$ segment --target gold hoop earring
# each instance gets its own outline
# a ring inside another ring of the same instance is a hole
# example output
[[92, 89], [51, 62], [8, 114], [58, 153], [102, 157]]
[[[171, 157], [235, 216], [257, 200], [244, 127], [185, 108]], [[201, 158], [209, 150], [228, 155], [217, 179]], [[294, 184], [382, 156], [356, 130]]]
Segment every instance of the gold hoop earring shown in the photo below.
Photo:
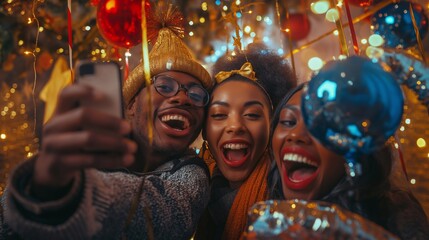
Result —
[[206, 140], [203, 140], [203, 142], [200, 149], [198, 156], [201, 158], [204, 158], [205, 153], [208, 151], [208, 144]]

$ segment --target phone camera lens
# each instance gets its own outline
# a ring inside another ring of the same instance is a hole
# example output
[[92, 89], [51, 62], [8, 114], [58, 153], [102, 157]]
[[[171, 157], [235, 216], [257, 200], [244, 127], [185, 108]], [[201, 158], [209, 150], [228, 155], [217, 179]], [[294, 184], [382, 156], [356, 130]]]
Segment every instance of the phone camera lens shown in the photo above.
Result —
[[79, 71], [81, 76], [86, 75], [93, 75], [95, 72], [94, 65], [90, 63], [86, 64], [84, 64], [79, 67]]

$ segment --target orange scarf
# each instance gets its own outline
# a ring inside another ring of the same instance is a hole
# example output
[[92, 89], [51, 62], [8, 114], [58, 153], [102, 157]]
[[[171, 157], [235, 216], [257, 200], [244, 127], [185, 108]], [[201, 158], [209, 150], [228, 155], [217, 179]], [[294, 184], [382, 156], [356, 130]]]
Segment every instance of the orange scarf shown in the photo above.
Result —
[[[267, 200], [268, 196], [267, 187], [267, 176], [269, 168], [270, 158], [266, 151], [250, 175], [240, 187], [238, 191], [228, 215], [225, 227], [222, 235], [222, 239], [229, 240], [239, 240], [247, 223], [248, 210], [257, 202]], [[204, 160], [208, 166], [211, 174], [213, 173], [216, 163], [208, 149], [204, 149], [200, 155]]]
[[248, 210], [257, 202], [265, 200], [268, 198], [267, 185], [267, 175], [269, 167], [269, 159], [268, 154], [264, 154], [264, 155], [248, 178], [240, 187], [234, 201], [229, 213], [222, 237], [222, 239], [229, 240], [238, 240], [242, 234], [245, 228], [247, 221]]

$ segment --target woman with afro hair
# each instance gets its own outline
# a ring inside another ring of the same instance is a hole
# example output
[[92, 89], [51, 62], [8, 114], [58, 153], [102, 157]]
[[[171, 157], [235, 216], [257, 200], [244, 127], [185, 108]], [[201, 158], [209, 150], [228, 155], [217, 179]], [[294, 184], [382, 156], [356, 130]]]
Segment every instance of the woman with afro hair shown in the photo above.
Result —
[[203, 131], [204, 144], [201, 153], [210, 170], [211, 176], [211, 198], [206, 213], [202, 218], [194, 239], [239, 239], [247, 222], [247, 211], [254, 203], [268, 199], [267, 183], [266, 179], [270, 164], [268, 149], [271, 116], [274, 109], [285, 94], [296, 85], [296, 78], [288, 62], [279, 55], [260, 44], [250, 44], [247, 51], [225, 55], [216, 62], [212, 72], [215, 77], [215, 83], [208, 106], [206, 122]]

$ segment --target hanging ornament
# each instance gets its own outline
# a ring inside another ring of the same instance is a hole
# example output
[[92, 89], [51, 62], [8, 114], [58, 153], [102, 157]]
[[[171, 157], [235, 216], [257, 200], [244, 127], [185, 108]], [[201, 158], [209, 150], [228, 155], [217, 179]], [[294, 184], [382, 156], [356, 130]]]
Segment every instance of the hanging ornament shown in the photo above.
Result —
[[[142, 42], [141, 15], [141, 0], [100, 0], [97, 11], [97, 24], [101, 34], [108, 42], [115, 46], [129, 49], [129, 48]], [[147, 8], [146, 11], [150, 12], [150, 5], [146, 4]]]
[[50, 69], [52, 65], [54, 60], [52, 55], [47, 51], [43, 51], [38, 57], [36, 63], [36, 72], [40, 74]]
[[373, 4], [373, 0], [346, 0], [351, 4], [357, 6], [366, 8], [367, 7], [371, 6]]
[[100, 1], [101, 0], [90, 0], [90, 5], [93, 6], [98, 6], [98, 5]]
[[369, 59], [357, 56], [353, 56], [341, 61], [335, 61], [328, 64], [315, 76], [311, 80], [305, 89], [302, 98], [302, 112], [304, 121], [310, 133], [314, 136], [325, 146], [335, 152], [344, 156], [347, 162], [349, 176], [354, 177], [361, 174], [359, 158], [363, 154], [369, 154], [383, 146], [389, 137], [393, 135], [401, 120], [403, 109], [403, 97], [401, 89], [395, 78], [378, 64], [373, 62]]
[[304, 39], [309, 35], [311, 28], [310, 20], [309, 19], [307, 14], [301, 13], [290, 13], [289, 16], [289, 20], [285, 19], [282, 24], [282, 28], [285, 29], [289, 29], [292, 41], [298, 41]]
[[374, 33], [381, 35], [385, 40], [385, 46], [392, 48], [407, 48], [416, 45], [418, 41], [410, 12], [410, 3], [414, 13], [414, 17], [419, 33], [421, 39], [423, 40], [428, 30], [428, 17], [426, 16], [422, 6], [417, 3], [411, 3], [407, 1], [401, 1], [399, 2], [390, 4], [374, 14], [370, 21], [374, 27]]
[[383, 65], [388, 66], [384, 69], [386, 69], [396, 76], [398, 83], [406, 86], [410, 89], [417, 94], [418, 98], [424, 106], [425, 105], [428, 109], [429, 114], [429, 68], [422, 60], [415, 56], [406, 52], [402, 51], [395, 50], [389, 49], [384, 49], [381, 59]]

